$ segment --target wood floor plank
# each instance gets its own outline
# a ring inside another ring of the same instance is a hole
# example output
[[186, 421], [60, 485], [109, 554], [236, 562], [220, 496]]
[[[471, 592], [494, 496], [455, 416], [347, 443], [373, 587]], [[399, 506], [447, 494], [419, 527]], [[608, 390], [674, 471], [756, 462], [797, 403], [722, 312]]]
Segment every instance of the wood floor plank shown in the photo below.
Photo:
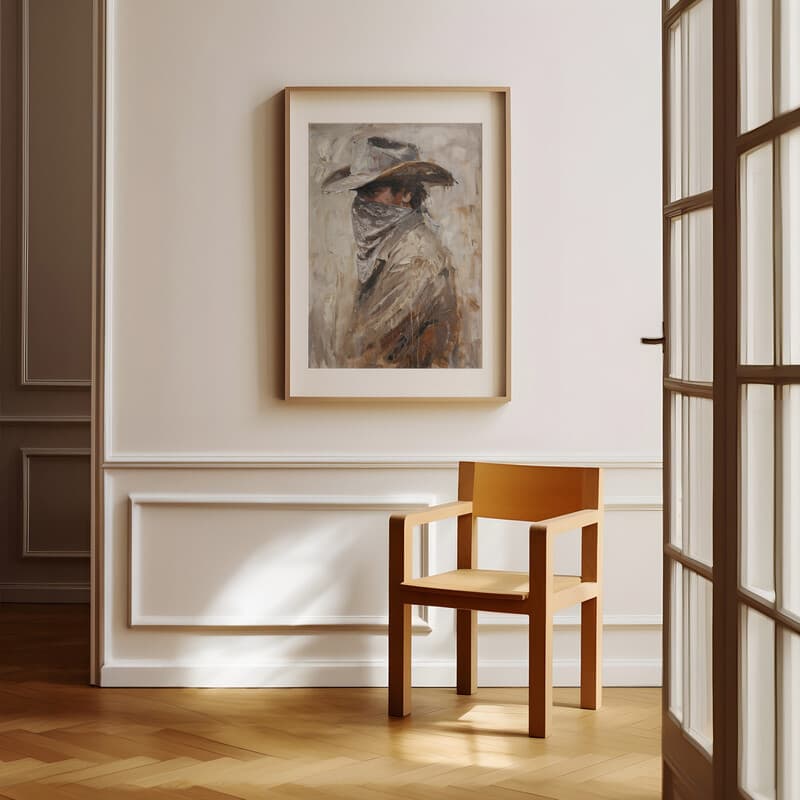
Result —
[[602, 711], [580, 710], [578, 689], [555, 689], [552, 734], [546, 741], [527, 738], [527, 689], [482, 688], [473, 696], [459, 696], [451, 689], [414, 689], [414, 713], [403, 720], [386, 717], [386, 689], [97, 689], [86, 686], [86, 610], [81, 607], [15, 607], [12, 612], [0, 605], [0, 647], [5, 659], [0, 671], [0, 800], [291, 800], [656, 800], [660, 792], [660, 689], [639, 688], [605, 689]]
[[0, 787], [35, 781], [42, 782], [54, 776], [71, 773], [76, 770], [86, 766], [87, 762], [74, 759], [68, 759], [63, 761], [46, 763], [36, 761], [26, 769], [18, 770], [13, 773], [0, 769]]
[[45, 784], [54, 784], [77, 783], [103, 776], [121, 773], [137, 767], [159, 762], [159, 760], [142, 756], [97, 764], [87, 766], [48, 777], [40, 781]]

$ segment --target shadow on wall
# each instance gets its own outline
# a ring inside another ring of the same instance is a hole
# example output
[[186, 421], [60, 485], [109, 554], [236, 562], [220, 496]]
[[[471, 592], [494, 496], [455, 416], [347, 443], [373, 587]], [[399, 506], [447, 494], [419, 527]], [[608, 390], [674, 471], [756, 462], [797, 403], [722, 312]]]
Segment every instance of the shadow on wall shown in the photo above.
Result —
[[284, 396], [284, 264], [285, 242], [284, 219], [284, 179], [285, 169], [284, 146], [284, 92], [279, 92], [257, 107], [252, 115], [252, 131], [253, 229], [256, 260], [254, 272], [254, 298], [256, 308], [258, 356], [259, 384], [262, 389], [262, 406], [267, 407], [272, 399], [282, 400]]
[[[160, 562], [166, 572], [155, 579], [172, 595], [168, 601], [179, 617], [184, 615], [217, 620], [221, 617], [287, 617], [298, 618], [388, 616], [388, 535], [386, 523], [376, 522], [382, 534], [374, 547], [363, 547], [364, 526], [354, 526], [351, 521], [292, 521], [290, 516], [255, 547], [243, 546], [219, 553], [211, 568], [205, 561], [204, 538], [225, 535], [215, 523], [193, 533], [196, 571], [190, 558], [184, 558], [181, 578], [165, 584], [174, 557], [163, 557], [164, 540], [158, 537]], [[338, 622], [335, 628], [327, 624], [256, 626], [175, 625], [139, 628], [159, 637], [159, 658], [178, 664], [196, 663], [205, 675], [209, 666], [215, 669], [214, 686], [240, 685], [243, 669], [255, 683], [290, 686], [298, 684], [298, 666], [303, 670], [299, 681], [321, 686], [331, 684], [330, 660], [319, 661], [320, 637], [328, 637], [351, 674], [361, 675], [354, 685], [366, 685], [374, 679], [372, 661], [386, 658], [386, 631], [384, 626], [344, 628]], [[203, 586], [214, 588], [201, 606]], [[363, 672], [352, 668], [359, 662], [365, 662]], [[173, 547], [181, 550], [181, 541], [175, 540]], [[183, 648], [191, 642], [191, 653]]]

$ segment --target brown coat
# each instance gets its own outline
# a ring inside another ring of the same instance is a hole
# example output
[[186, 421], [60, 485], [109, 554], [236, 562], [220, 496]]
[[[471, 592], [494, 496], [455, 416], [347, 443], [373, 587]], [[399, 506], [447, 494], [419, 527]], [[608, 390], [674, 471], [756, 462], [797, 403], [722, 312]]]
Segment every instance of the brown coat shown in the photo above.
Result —
[[420, 214], [418, 223], [394, 242], [389, 242], [373, 274], [361, 288], [355, 302], [350, 332], [351, 352], [349, 367], [385, 367], [408, 368], [457, 367], [460, 320], [454, 272], [450, 254]]

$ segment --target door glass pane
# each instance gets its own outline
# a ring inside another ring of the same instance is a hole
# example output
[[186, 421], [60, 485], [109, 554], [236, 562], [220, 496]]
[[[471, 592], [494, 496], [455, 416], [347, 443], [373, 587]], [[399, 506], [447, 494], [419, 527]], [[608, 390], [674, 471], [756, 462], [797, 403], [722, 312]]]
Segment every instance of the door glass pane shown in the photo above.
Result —
[[685, 398], [678, 394], [672, 393], [671, 398], [671, 447], [670, 458], [671, 468], [670, 543], [681, 549], [683, 545], [683, 517], [684, 513], [683, 498], [683, 483], [684, 469], [683, 465], [684, 439], [687, 432], [684, 423], [684, 413]]
[[712, 0], [702, 0], [685, 12], [670, 32], [669, 41], [670, 75], [670, 195], [672, 200], [711, 189], [712, 165], [712, 33], [711, 29]]
[[689, 555], [709, 565], [712, 565], [712, 519], [713, 465], [713, 404], [711, 400], [691, 397], [688, 401], [689, 429], [687, 440], [688, 446], [688, 516], [687, 547]]
[[674, 219], [671, 224], [670, 250], [671, 282], [670, 368], [672, 376], [693, 381], [710, 382], [713, 377], [713, 213], [711, 208], [705, 208]]
[[688, 616], [689, 626], [687, 641], [688, 651], [688, 717], [686, 727], [691, 736], [708, 752], [712, 752], [713, 730], [712, 710], [713, 706], [712, 656], [712, 584], [702, 577], [688, 570], [689, 612]]
[[785, 611], [800, 618], [800, 385], [788, 385], [783, 387], [782, 414], [783, 464], [782, 487], [783, 512], [782, 541], [783, 546], [782, 569], [782, 605]]
[[684, 195], [683, 186], [683, 122], [685, 115], [683, 107], [683, 46], [684, 30], [682, 17], [671, 29], [669, 33], [669, 122], [670, 200], [676, 200]]
[[689, 295], [687, 329], [688, 337], [689, 381], [711, 381], [713, 376], [713, 212], [709, 208], [688, 214], [688, 287]]
[[684, 607], [683, 596], [683, 566], [677, 562], [671, 562], [670, 599], [670, 655], [669, 670], [670, 674], [669, 687], [669, 708], [672, 713], [679, 721], [683, 721], [683, 673], [684, 669], [683, 658], [684, 624], [683, 611]]
[[794, 109], [800, 106], [800, 0], [780, 0], [780, 72], [779, 112], [783, 113]]
[[683, 239], [684, 216], [680, 216], [671, 220], [670, 229], [670, 309], [669, 344], [670, 376], [678, 378], [686, 377], [683, 370], [684, 358], [683, 360], [684, 339], [683, 333], [684, 321], [683, 295], [684, 291], [683, 269], [685, 261]]
[[702, 0], [686, 11], [687, 25], [687, 51], [688, 60], [686, 72], [688, 149], [687, 160], [688, 191], [690, 195], [709, 190], [712, 185], [712, 132], [713, 128], [712, 111], [712, 0]]
[[740, 176], [741, 228], [740, 256], [741, 264], [741, 361], [746, 364], [772, 364], [774, 357], [773, 270], [773, 164], [772, 143], [768, 144], [742, 155]]
[[741, 786], [756, 800], [769, 800], [775, 797], [775, 637], [774, 624], [771, 619], [747, 607], [743, 607], [741, 637], [742, 645], [741, 668], [741, 741], [740, 778]]
[[[780, 138], [780, 211], [783, 313], [783, 363], [800, 364], [800, 225], [798, 221], [800, 217], [800, 129], [794, 129]], [[798, 24], [800, 24], [800, 12], [798, 12]], [[796, 45], [800, 51], [800, 42]], [[800, 0], [796, 2], [800, 8]]]
[[713, 441], [713, 402], [708, 399], [682, 396], [676, 393], [671, 395], [671, 471], [670, 542], [693, 557], [711, 566], [712, 562]]
[[779, 796], [781, 800], [800, 797], [800, 730], [800, 636], [783, 628], [782, 633], [781, 662], [781, 693], [778, 705], [779, 713]]
[[772, 0], [739, 0], [740, 23], [739, 27], [740, 99], [740, 128], [743, 133], [770, 120], [773, 114], [772, 107]]
[[774, 398], [773, 387], [768, 385], [748, 385], [743, 388], [742, 401], [741, 457], [742, 465], [741, 496], [741, 581], [743, 586], [770, 601], [775, 600], [774, 573]]

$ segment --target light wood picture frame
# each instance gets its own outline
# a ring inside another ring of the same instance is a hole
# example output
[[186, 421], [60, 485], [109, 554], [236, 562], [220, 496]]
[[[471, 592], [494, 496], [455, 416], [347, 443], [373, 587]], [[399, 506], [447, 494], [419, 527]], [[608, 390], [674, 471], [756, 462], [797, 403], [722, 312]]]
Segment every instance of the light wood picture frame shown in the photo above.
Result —
[[507, 87], [303, 87], [285, 89], [285, 396], [287, 400], [431, 400], [507, 402], [510, 398], [510, 92]]

